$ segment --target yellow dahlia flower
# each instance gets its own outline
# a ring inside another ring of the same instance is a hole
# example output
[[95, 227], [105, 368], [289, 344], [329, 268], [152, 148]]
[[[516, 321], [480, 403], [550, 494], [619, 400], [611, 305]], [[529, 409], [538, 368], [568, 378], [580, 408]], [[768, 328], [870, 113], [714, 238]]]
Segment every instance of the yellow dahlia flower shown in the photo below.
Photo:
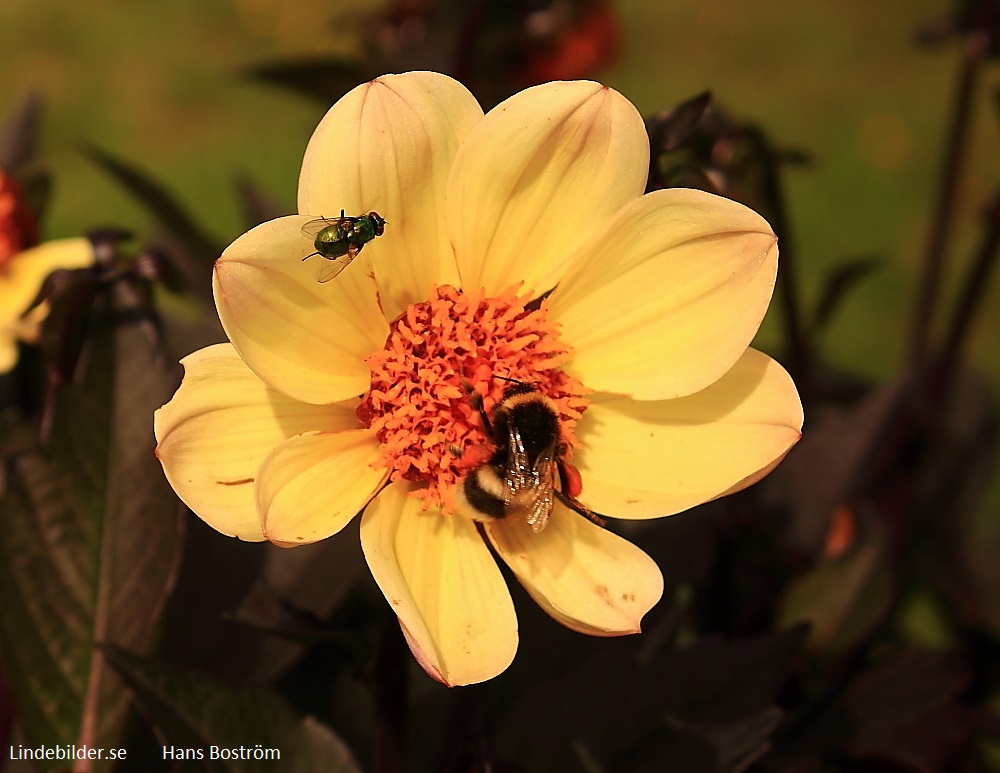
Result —
[[80, 268], [93, 264], [94, 258], [93, 250], [88, 240], [82, 238], [51, 241], [38, 246], [30, 247], [37, 240], [35, 220], [25, 207], [20, 189], [12, 179], [0, 172], [0, 373], [10, 372], [16, 364], [18, 355], [17, 340], [33, 342], [37, 339], [39, 325], [47, 310], [46, 304], [41, 304], [25, 317], [25, 313], [37, 296], [46, 277], [54, 270]]
[[[634, 545], [556, 502], [548, 526], [538, 534], [521, 518], [489, 520], [457, 503], [454, 488], [469, 471], [463, 452], [488, 442], [467, 390], [471, 384], [491, 412], [512, 378], [529, 384], [554, 401], [567, 454], [582, 476], [581, 502], [597, 513], [634, 520], [670, 515], [748, 485], [766, 474], [799, 438], [803, 415], [795, 387], [779, 364], [748, 347], [767, 308], [776, 273], [777, 242], [766, 221], [745, 206], [695, 190], [665, 190], [642, 196], [650, 154], [642, 118], [616, 91], [592, 82], [551, 83], [522, 91], [486, 114], [462, 84], [440, 74], [421, 72], [381, 77], [354, 89], [329, 110], [307, 146], [299, 181], [298, 214], [264, 223], [237, 239], [216, 262], [213, 292], [229, 341], [185, 358], [186, 377], [174, 398], [154, 417], [159, 456], [172, 486], [195, 513], [224, 534], [290, 546], [321, 540], [341, 530], [360, 510], [363, 552], [418, 661], [431, 676], [449, 685], [476, 683], [501, 673], [514, 657], [518, 636], [512, 600], [487, 542], [546, 611], [573, 630], [604, 636], [634, 633], [663, 590], [656, 563]], [[318, 283], [313, 242], [302, 227], [317, 217], [336, 217], [343, 209], [351, 216], [376, 211], [388, 225], [334, 281]]]

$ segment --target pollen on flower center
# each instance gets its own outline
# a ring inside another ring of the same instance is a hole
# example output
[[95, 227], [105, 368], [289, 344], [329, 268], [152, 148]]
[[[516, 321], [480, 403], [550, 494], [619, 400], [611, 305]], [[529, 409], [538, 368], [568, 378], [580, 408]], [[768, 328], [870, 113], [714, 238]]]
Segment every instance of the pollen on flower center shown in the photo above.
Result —
[[560, 369], [572, 352], [558, 337], [558, 326], [547, 319], [547, 302], [528, 307], [530, 298], [517, 296], [514, 287], [493, 298], [480, 293], [466, 295], [452, 286], [441, 286], [427, 302], [412, 304], [392, 326], [384, 348], [366, 360], [372, 372], [370, 388], [357, 410], [360, 421], [374, 430], [381, 444], [381, 461], [391, 472], [390, 479], [425, 483], [412, 492], [427, 503], [449, 507], [449, 492], [470, 467], [465, 452], [490, 443], [468, 393], [470, 387], [482, 395], [485, 409], [489, 414], [513, 379], [533, 386], [553, 401], [560, 412], [563, 440], [569, 450], [577, 445], [573, 427], [589, 404], [583, 384]]

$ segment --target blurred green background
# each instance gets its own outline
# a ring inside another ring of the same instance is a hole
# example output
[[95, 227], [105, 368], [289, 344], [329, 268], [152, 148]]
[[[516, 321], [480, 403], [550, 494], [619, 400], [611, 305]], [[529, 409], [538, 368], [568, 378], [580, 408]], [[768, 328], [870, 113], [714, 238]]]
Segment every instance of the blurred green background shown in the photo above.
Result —
[[[930, 50], [916, 45], [916, 29], [951, 8], [938, 0], [899, 2], [760, 0], [714, 3], [619, 0], [625, 44], [620, 60], [600, 77], [629, 97], [644, 114], [654, 113], [708, 88], [733, 118], [758, 123], [778, 145], [806, 150], [814, 156], [812, 165], [787, 171], [786, 188], [804, 292], [810, 302], [825, 272], [844, 259], [872, 253], [884, 259], [884, 267], [847, 299], [823, 344], [831, 361], [867, 375], [883, 377], [899, 369], [938, 173], [957, 64], [954, 42]], [[146, 234], [153, 226], [143, 211], [78, 151], [85, 140], [139, 166], [166, 185], [223, 242], [243, 231], [232, 183], [243, 174], [292, 212], [299, 164], [307, 139], [326, 107], [304, 97], [248, 79], [244, 69], [264, 61], [357, 51], [359, 30], [383, 2], [248, 0], [93, 0], [85, 5], [54, 0], [0, 0], [0, 112], [6, 112], [27, 89], [37, 90], [46, 101], [42, 154], [58, 174], [44, 232], [50, 238], [76, 234], [95, 225], [119, 224]], [[978, 96], [967, 176], [962, 180], [959, 223], [947, 273], [949, 292], [980, 234], [978, 215], [998, 177], [997, 118], [983, 82]], [[994, 285], [975, 331], [970, 354], [1000, 383], [1000, 353], [990, 328], [1000, 309], [1000, 290]], [[773, 310], [758, 343], [773, 352], [778, 337]]]

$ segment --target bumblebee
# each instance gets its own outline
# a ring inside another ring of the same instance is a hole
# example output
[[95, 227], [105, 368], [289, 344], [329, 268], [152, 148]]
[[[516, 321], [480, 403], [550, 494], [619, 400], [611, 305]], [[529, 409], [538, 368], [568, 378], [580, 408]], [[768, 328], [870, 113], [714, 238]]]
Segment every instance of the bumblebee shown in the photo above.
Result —
[[313, 244], [316, 251], [304, 257], [303, 261], [317, 255], [324, 258], [329, 262], [320, 266], [316, 278], [321, 284], [332, 280], [350, 264], [366, 244], [384, 233], [386, 222], [378, 213], [373, 211], [357, 217], [347, 216], [342, 208], [340, 218], [319, 218], [306, 223], [301, 229], [303, 234], [313, 239]]
[[514, 381], [506, 390], [490, 416], [484, 410], [481, 395], [471, 391], [470, 400], [480, 416], [485, 431], [494, 449], [487, 460], [464, 476], [458, 487], [458, 500], [476, 514], [492, 519], [522, 515], [535, 533], [540, 532], [547, 526], [556, 499], [575, 511], [603, 526], [604, 522], [576, 500], [581, 488], [579, 472], [564, 458], [566, 448], [562, 442], [559, 412], [553, 401], [528, 384]]

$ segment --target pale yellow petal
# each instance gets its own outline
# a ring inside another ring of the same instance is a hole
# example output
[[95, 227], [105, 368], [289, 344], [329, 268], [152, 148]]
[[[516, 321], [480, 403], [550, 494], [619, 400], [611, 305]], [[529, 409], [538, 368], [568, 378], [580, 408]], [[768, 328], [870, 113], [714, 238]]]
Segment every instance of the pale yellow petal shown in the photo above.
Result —
[[574, 457], [583, 479], [582, 502], [598, 513], [619, 518], [650, 519], [679, 512], [754, 482], [784, 456], [800, 437], [803, 418], [802, 409], [794, 384], [779, 363], [750, 348], [731, 370], [712, 386], [687, 397], [660, 401], [635, 401], [621, 396], [597, 395], [575, 430], [583, 446]]
[[641, 619], [661, 598], [663, 590], [662, 574], [654, 561], [641, 550], [626, 540], [570, 510], [557, 501], [548, 524], [543, 531], [535, 534], [525, 520], [509, 518], [487, 522], [485, 527], [497, 551], [532, 597], [552, 616], [570, 628], [590, 635], [613, 636], [639, 632]]
[[777, 268], [776, 238], [765, 220], [753, 211], [730, 200], [699, 191], [674, 189], [651, 193], [624, 207], [603, 231], [575, 257], [573, 268], [550, 297], [550, 317], [562, 324], [562, 339], [574, 349], [574, 356], [565, 368], [593, 390], [623, 394], [642, 400], [668, 399], [693, 393], [716, 381], [735, 363], [754, 337], [770, 301]]
[[55, 270], [84, 268], [93, 264], [95, 258], [91, 242], [83, 237], [46, 242], [14, 255], [0, 273], [0, 324], [11, 324], [21, 316], [36, 297], [45, 279]]
[[41, 334], [41, 326], [48, 314], [50, 308], [47, 301], [42, 301], [20, 316], [16, 317], [11, 321], [0, 320], [0, 374], [8, 372], [14, 368], [18, 359], [18, 341], [30, 344], [37, 344]]
[[18, 356], [18, 351], [16, 337], [13, 333], [0, 327], [0, 374], [6, 373], [13, 369], [17, 362]]
[[365, 428], [333, 433], [312, 432], [291, 438], [278, 445], [261, 465], [256, 488], [257, 503], [265, 538], [279, 546], [288, 547], [315, 542], [337, 533], [366, 505], [387, 477], [387, 469], [373, 466], [379, 461], [379, 444], [373, 433]]
[[504, 671], [512, 660], [517, 646], [517, 624], [511, 598], [496, 563], [473, 522], [461, 517], [443, 516], [436, 510], [421, 511], [421, 502], [406, 495], [407, 485], [398, 482], [387, 487], [367, 506], [361, 524], [362, 547], [374, 577], [398, 617], [416, 658], [431, 676], [449, 686], [482, 682]]
[[333, 106], [314, 132], [306, 151], [299, 182], [299, 214], [337, 216], [342, 209], [354, 216], [376, 210], [387, 222], [385, 233], [364, 248], [373, 263], [384, 311], [390, 320], [402, 313], [407, 305], [427, 299], [431, 286], [457, 283], [457, 269], [445, 230], [444, 199], [447, 178], [458, 147], [483, 114], [478, 102], [463, 85], [444, 75], [429, 71], [383, 76], [352, 90]]
[[291, 215], [261, 224], [233, 242], [215, 264], [213, 289], [219, 316], [229, 338], [249, 367], [269, 385], [301, 401], [317, 404], [336, 402], [365, 392], [371, 375], [363, 359], [382, 347], [389, 328], [379, 307], [377, 291], [363, 252], [334, 280], [319, 284], [316, 273], [326, 260], [318, 255], [302, 260], [315, 250], [312, 241], [301, 229], [312, 218]]
[[448, 185], [446, 200], [448, 223], [464, 289], [484, 288], [489, 296], [523, 279], [525, 291], [537, 293], [550, 289], [561, 276], [572, 253], [601, 227], [604, 221], [628, 201], [642, 194], [648, 170], [648, 141], [640, 114], [620, 93], [594, 82], [553, 82], [522, 91], [493, 109], [474, 129], [459, 151]]
[[173, 399], [154, 413], [154, 423], [158, 457], [176, 494], [198, 515], [217, 531], [246, 540], [264, 540], [254, 498], [254, 486], [261, 463], [274, 447], [289, 437], [313, 430], [335, 431], [357, 429], [356, 400], [327, 406], [314, 406], [294, 400], [268, 387], [247, 368], [231, 345], [220, 344], [197, 351], [184, 359], [185, 377]]

